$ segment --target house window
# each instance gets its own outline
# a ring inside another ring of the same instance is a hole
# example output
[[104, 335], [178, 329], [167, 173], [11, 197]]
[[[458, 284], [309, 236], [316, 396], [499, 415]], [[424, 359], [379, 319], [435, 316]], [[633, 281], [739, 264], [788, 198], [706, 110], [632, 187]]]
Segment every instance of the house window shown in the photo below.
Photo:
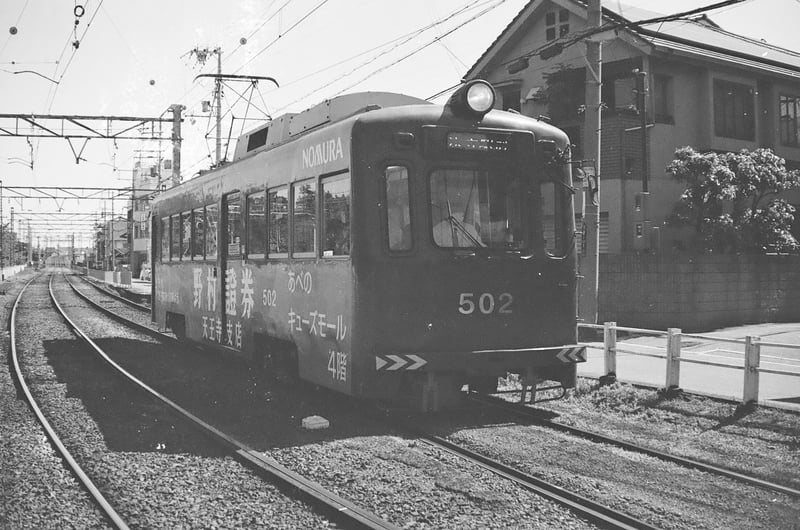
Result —
[[520, 99], [521, 101], [521, 92], [519, 86], [515, 87], [508, 87], [500, 89], [501, 102], [502, 106], [502, 110], [512, 110], [520, 112], [521, 108]]
[[715, 136], [748, 140], [754, 140], [755, 136], [754, 105], [753, 97], [754, 91], [752, 86], [718, 80], [714, 80], [714, 112]]
[[781, 95], [779, 101], [779, 114], [780, 140], [782, 145], [791, 146], [800, 146], [800, 96], [795, 96]]
[[555, 40], [556, 36], [563, 37], [569, 33], [569, 11], [565, 9], [562, 9], [557, 12], [549, 12], [545, 14], [546, 37], [547, 41]]
[[655, 116], [655, 121], [661, 123], [674, 123], [673, 110], [673, 98], [672, 77], [663, 75], [653, 75], [653, 104]]

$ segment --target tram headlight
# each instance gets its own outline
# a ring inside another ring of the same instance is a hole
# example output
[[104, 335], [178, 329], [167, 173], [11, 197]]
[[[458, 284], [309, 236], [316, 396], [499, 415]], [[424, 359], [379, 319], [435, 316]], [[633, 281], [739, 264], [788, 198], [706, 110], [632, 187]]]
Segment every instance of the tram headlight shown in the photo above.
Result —
[[484, 114], [493, 108], [494, 104], [495, 94], [493, 88], [486, 82], [481, 81], [470, 84], [467, 88], [466, 100], [468, 107], [474, 112], [480, 114]]
[[474, 80], [467, 83], [455, 91], [448, 101], [447, 106], [451, 107], [456, 114], [469, 114], [479, 118], [486, 114], [493, 108], [495, 100], [495, 94], [494, 90], [490, 84], [483, 80]]

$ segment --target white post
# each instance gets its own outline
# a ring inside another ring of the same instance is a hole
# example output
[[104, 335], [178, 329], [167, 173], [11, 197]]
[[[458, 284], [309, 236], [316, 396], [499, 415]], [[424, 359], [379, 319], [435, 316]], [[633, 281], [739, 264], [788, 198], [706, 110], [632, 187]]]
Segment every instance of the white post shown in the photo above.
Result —
[[616, 322], [606, 322], [603, 324], [604, 328], [604, 375], [611, 375], [616, 376], [616, 344], [617, 340], [616, 327]]
[[758, 399], [759, 387], [760, 344], [760, 337], [756, 336], [747, 336], [745, 344], [744, 378], [743, 399], [743, 404], [756, 403]]
[[668, 328], [667, 343], [666, 372], [665, 390], [667, 391], [679, 388], [680, 364], [681, 336], [681, 328]]

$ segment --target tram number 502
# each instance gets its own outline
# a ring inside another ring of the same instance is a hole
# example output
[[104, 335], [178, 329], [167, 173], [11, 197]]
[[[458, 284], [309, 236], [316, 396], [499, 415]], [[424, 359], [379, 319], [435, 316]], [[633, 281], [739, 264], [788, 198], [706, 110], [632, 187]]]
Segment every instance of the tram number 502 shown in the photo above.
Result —
[[505, 292], [496, 297], [490, 293], [483, 293], [479, 294], [473, 293], [460, 293], [458, 310], [461, 314], [468, 315], [472, 314], [478, 311], [483, 314], [487, 315], [495, 313], [504, 314], [512, 314], [513, 296], [509, 293]]

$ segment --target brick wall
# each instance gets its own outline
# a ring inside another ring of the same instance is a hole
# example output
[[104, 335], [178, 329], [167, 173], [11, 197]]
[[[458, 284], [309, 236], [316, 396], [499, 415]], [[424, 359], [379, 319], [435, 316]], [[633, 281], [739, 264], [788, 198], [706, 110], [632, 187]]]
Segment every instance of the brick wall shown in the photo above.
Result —
[[627, 255], [607, 254], [600, 256], [599, 322], [614, 321], [623, 326], [657, 329], [676, 327], [688, 332], [700, 332], [748, 323], [771, 322], [800, 322], [800, 256], [761, 256], [727, 255], [709, 256]]

